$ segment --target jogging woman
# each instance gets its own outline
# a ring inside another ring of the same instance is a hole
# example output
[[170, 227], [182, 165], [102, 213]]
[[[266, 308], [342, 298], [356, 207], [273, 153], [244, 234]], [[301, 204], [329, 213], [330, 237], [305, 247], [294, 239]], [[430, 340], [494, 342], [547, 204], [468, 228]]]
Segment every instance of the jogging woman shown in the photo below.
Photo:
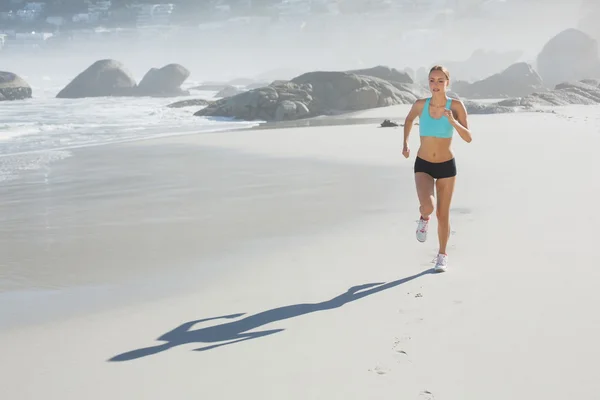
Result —
[[[450, 75], [447, 69], [438, 65], [431, 68], [429, 75], [429, 85], [432, 96], [426, 99], [420, 99], [415, 102], [405, 120], [403, 154], [407, 159], [410, 154], [408, 142], [414, 120], [419, 116], [420, 146], [415, 160], [414, 169], [417, 193], [420, 205], [420, 217], [416, 233], [417, 241], [426, 242], [430, 217], [433, 213], [435, 207], [438, 224], [439, 251], [434, 269], [438, 272], [442, 272], [446, 270], [448, 263], [447, 246], [450, 234], [449, 211], [454, 189], [457, 171], [455, 159], [451, 147], [452, 136], [455, 130], [464, 141], [470, 144], [472, 137], [468, 125], [466, 108], [461, 101], [449, 98], [446, 93], [450, 80]], [[434, 208], [434, 201], [437, 193], [437, 203]]]

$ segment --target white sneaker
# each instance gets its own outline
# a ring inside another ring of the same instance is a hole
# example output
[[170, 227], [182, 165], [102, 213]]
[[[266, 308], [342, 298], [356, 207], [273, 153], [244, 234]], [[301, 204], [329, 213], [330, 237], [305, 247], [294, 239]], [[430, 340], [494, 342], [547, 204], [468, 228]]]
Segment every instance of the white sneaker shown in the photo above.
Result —
[[416, 232], [416, 237], [419, 242], [425, 242], [427, 238], [427, 234], [428, 228], [429, 218], [428, 220], [424, 220], [421, 216], [418, 223], [418, 226]]
[[445, 254], [438, 254], [434, 269], [435, 272], [445, 272], [447, 268], [448, 260], [448, 256]]

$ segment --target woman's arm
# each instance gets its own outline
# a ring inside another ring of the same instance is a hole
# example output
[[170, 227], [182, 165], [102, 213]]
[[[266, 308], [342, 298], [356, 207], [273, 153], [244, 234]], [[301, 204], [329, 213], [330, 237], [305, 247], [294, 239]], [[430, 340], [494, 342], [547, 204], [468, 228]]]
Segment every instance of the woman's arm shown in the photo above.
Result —
[[414, 120], [419, 116], [423, 108], [423, 100], [417, 100], [412, 106], [408, 114], [405, 119], [404, 128], [404, 145], [407, 146], [408, 144], [409, 137], [413, 124]]
[[419, 116], [423, 108], [423, 100], [417, 100], [412, 106], [408, 114], [405, 119], [404, 128], [404, 138], [402, 154], [406, 158], [410, 157], [410, 151], [408, 143], [409, 137], [413, 124], [414, 120]]
[[[449, 121], [456, 130], [463, 140], [469, 143], [472, 141], [472, 135], [469, 129], [467, 112], [465, 107], [462, 101], [453, 99], [451, 109], [447, 114]], [[456, 113], [456, 118], [454, 117], [454, 113]]]

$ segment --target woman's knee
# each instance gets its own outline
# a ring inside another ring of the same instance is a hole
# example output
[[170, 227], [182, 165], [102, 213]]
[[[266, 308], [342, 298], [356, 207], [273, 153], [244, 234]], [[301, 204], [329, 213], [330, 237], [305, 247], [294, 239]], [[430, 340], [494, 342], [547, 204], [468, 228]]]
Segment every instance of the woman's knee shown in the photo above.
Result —
[[420, 208], [421, 214], [427, 216], [433, 214], [434, 210], [434, 205], [431, 203], [425, 203], [420, 206]]
[[449, 222], [449, 211], [441, 210], [438, 207], [438, 210], [436, 212], [436, 216], [439, 222], [445, 223]]

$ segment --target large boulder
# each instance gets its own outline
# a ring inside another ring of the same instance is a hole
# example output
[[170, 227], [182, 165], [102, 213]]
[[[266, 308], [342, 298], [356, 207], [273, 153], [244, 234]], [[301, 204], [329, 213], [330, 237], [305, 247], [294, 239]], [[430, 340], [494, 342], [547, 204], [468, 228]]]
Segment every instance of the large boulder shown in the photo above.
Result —
[[600, 63], [598, 42], [587, 34], [577, 29], [570, 28], [561, 32], [549, 40], [545, 45], [540, 53], [537, 57], [537, 70], [546, 85], [551, 87], [562, 82], [578, 81], [583, 79], [600, 77]]
[[473, 99], [499, 98], [525, 96], [543, 89], [544, 87], [542, 79], [532, 66], [524, 62], [520, 62], [512, 65], [503, 71], [482, 80], [472, 83], [461, 81], [455, 82], [452, 86], [454, 91], [462, 97]]
[[312, 87], [311, 94], [315, 100], [313, 107], [321, 113], [327, 113], [331, 111], [353, 111], [398, 104], [409, 104], [428, 93], [420, 86], [408, 83], [392, 82], [371, 76], [359, 75], [347, 72], [327, 71], [317, 71], [303, 74], [291, 80], [292, 83], [308, 85]]
[[30, 98], [32, 97], [32, 89], [21, 77], [11, 72], [0, 71], [0, 101], [11, 100], [20, 100]]
[[62, 90], [57, 94], [56, 98], [80, 98], [93, 97], [116, 96], [125, 96], [132, 95], [136, 87], [136, 82], [132, 75], [125, 68], [122, 63], [110, 59], [98, 60], [77, 76]]
[[197, 116], [211, 116], [232, 117], [238, 119], [275, 121], [290, 120], [321, 115], [329, 115], [343, 112], [354, 111], [397, 104], [408, 104], [428, 94], [423, 88], [415, 84], [391, 82], [371, 76], [357, 75], [349, 72], [327, 71], [317, 71], [301, 75], [289, 81], [277, 81], [268, 86], [251, 90], [232, 97], [221, 99], [196, 113]]
[[136, 94], [141, 96], [168, 97], [186, 95], [190, 93], [181, 89], [181, 86], [190, 75], [190, 71], [181, 65], [177, 64], [169, 64], [159, 69], [153, 67], [147, 72], [140, 82], [136, 90]]
[[210, 104], [205, 108], [195, 113], [196, 116], [210, 116], [231, 117], [244, 120], [265, 120], [269, 121], [280, 120], [289, 120], [298, 119], [308, 115], [309, 112], [307, 104], [311, 104], [313, 100], [309, 93], [311, 88], [306, 86], [289, 83], [281, 83], [244, 92], [232, 97], [227, 97], [216, 101]]
[[372, 68], [355, 70], [345, 71], [358, 75], [363, 75], [370, 76], [385, 80], [392, 82], [407, 83], [412, 84], [414, 82], [410, 75], [406, 72], [385, 66], [377, 66]]

